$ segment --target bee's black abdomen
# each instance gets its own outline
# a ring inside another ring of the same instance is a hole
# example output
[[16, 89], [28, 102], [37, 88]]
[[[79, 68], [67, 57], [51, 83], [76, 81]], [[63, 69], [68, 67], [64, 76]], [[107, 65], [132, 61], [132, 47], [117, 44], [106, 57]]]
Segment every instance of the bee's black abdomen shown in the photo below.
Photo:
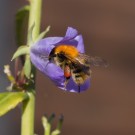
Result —
[[73, 73], [78, 73], [82, 72], [82, 69], [80, 68], [76, 69], [75, 70], [74, 68]]

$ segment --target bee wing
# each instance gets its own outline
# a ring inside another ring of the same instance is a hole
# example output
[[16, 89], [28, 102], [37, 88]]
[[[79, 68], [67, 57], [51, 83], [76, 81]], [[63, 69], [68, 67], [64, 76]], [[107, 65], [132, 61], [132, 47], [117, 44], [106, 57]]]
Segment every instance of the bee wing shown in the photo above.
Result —
[[68, 56], [66, 56], [69, 60], [76, 64], [80, 65], [84, 65], [89, 66], [87, 65], [94, 66], [100, 66], [107, 67], [108, 65], [107, 61], [106, 60], [96, 56], [95, 57], [89, 56], [85, 54], [81, 53], [79, 53], [79, 55], [73, 59]]
[[75, 60], [79, 63], [83, 65], [86, 64], [84, 65], [96, 66], [100, 66], [107, 67], [108, 65], [107, 61], [106, 60], [96, 56], [95, 57], [89, 56], [85, 54], [79, 53], [78, 57], [75, 58]]
[[90, 57], [87, 55], [82, 53], [78, 53], [80, 54], [75, 58], [80, 64], [85, 65], [83, 64], [88, 65], [89, 65], [89, 63]]
[[107, 67], [108, 65], [107, 61], [99, 57], [89, 57], [89, 64], [92, 66], [100, 66]]
[[84, 54], [79, 54], [78, 56], [74, 58], [74, 59], [69, 57], [68, 55], [67, 58], [68, 59], [72, 62], [72, 66], [71, 67], [73, 68], [70, 68], [76, 70], [76, 72], [82, 72], [87, 75], [90, 76], [90, 67], [89, 60], [89, 56], [88, 56]]
[[88, 63], [89, 59], [89, 56], [88, 56], [84, 54], [79, 53], [79, 55], [77, 57], [73, 58], [69, 57], [71, 56], [66, 55], [65, 57], [69, 60], [75, 64], [80, 65], [88, 64], [89, 62]]

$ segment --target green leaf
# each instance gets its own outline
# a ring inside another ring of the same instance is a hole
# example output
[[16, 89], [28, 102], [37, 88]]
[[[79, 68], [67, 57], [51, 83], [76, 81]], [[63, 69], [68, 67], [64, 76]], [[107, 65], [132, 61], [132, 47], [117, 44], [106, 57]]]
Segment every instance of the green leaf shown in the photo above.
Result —
[[19, 46], [24, 43], [25, 37], [22, 35], [26, 35], [27, 27], [27, 22], [29, 13], [30, 7], [31, 6], [27, 5], [23, 7], [17, 12], [16, 17], [16, 37], [17, 45], [19, 45]]
[[24, 46], [20, 46], [14, 54], [11, 60], [11, 61], [18, 57], [22, 55], [29, 54], [29, 52], [30, 48], [26, 45], [22, 45]]
[[5, 93], [0, 93], [0, 116], [4, 115], [6, 113], [17, 106], [17, 105], [25, 99], [29, 97], [28, 96], [27, 93], [21, 92], [3, 92]]
[[36, 42], [44, 38], [46, 34], [50, 31], [50, 26], [49, 26], [45, 29], [46, 30], [41, 33], [40, 34], [36, 40], [34, 41]]
[[24, 73], [28, 79], [29, 77], [30, 79], [31, 69], [32, 69], [31, 62], [29, 56], [29, 54], [26, 58], [24, 66]]

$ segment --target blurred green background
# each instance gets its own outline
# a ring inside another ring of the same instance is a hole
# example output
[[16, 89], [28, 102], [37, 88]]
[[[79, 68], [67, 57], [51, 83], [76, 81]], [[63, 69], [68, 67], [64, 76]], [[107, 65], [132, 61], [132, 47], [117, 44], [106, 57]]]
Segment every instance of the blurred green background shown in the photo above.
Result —
[[[41, 118], [45, 113], [49, 115], [53, 112], [57, 115], [54, 125], [57, 121], [58, 115], [63, 114], [65, 118], [64, 124], [62, 130], [62, 135], [135, 135], [135, 1], [133, 0], [43, 0], [42, 22], [41, 29], [44, 30], [47, 25], [51, 25], [51, 30], [47, 36], [63, 36], [68, 26], [71, 26], [77, 29], [83, 36], [87, 55], [98, 56], [106, 59], [111, 65], [107, 68], [92, 68], [91, 88], [87, 91], [81, 94], [69, 93], [64, 92], [54, 86], [52, 82], [46, 77], [42, 73], [38, 72], [37, 79], [37, 85], [35, 125], [35, 133], [39, 135], [43, 135], [43, 129], [41, 123]], [[9, 61], [16, 49], [15, 34], [15, 15], [18, 9], [28, 2], [25, 0], [1, 0], [0, 3], [0, 90], [4, 91], [6, 86], [9, 84], [3, 72], [3, 65], [10, 63], [13, 69], [14, 63]], [[21, 108], [19, 107], [0, 118], [0, 135], [20, 135], [20, 126]]]

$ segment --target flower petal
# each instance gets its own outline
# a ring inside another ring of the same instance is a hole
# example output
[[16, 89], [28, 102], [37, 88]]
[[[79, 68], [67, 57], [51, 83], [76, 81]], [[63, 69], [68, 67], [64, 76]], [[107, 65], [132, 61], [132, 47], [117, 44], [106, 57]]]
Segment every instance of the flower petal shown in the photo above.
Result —
[[71, 77], [66, 87], [66, 90], [64, 84], [64, 82], [61, 86], [57, 86], [60, 88], [66, 91], [80, 93], [78, 92], [82, 92], [86, 90], [90, 87], [90, 79], [86, 80], [84, 84], [82, 85], [80, 85], [80, 89], [79, 91], [79, 86], [74, 82], [72, 78]]
[[78, 34], [78, 31], [75, 29], [71, 27], [68, 27], [67, 32], [66, 30], [65, 38], [64, 36], [63, 40], [62, 40], [56, 45], [64, 44], [68, 45], [72, 45], [76, 47], [78, 43], [79, 42], [74, 39]]
[[71, 78], [68, 84], [67, 85], [66, 89], [71, 92], [81, 92], [87, 90], [90, 86], [90, 80], [89, 79], [85, 81], [86, 82], [82, 85], [80, 85], [80, 89], [79, 91], [79, 86], [74, 82], [72, 78]]
[[63, 37], [49, 37], [45, 38], [41, 40], [36, 43], [31, 47], [31, 51], [35, 52], [33, 53], [38, 53], [43, 54], [47, 56], [49, 55], [51, 51], [57, 44], [58, 43], [62, 40], [63, 40]]
[[46, 43], [47, 44], [54, 45], [61, 41], [63, 38], [64, 37], [49, 37], [42, 39], [45, 46]]
[[64, 74], [62, 69], [54, 64], [48, 61], [48, 59], [41, 58], [40, 56], [36, 54], [36, 56], [32, 51], [30, 54], [31, 60], [32, 62], [35, 66], [36, 67], [42, 72], [50, 78], [56, 85], [61, 86], [62, 86], [62, 84], [64, 81]]
[[79, 35], [74, 38], [78, 43], [77, 46], [77, 48], [80, 53], [84, 53], [85, 52], [84, 48], [84, 44], [82, 35]]
[[[68, 39], [70, 40], [63, 40], [59, 43], [56, 45], [71, 45], [77, 47], [78, 43], [79, 42], [73, 39], [72, 40]], [[64, 39], [65, 39], [65, 38], [64, 37]]]
[[65, 37], [69, 39], [76, 37], [78, 35], [78, 31], [75, 29], [71, 27], [67, 27], [69, 28], [67, 29]]

